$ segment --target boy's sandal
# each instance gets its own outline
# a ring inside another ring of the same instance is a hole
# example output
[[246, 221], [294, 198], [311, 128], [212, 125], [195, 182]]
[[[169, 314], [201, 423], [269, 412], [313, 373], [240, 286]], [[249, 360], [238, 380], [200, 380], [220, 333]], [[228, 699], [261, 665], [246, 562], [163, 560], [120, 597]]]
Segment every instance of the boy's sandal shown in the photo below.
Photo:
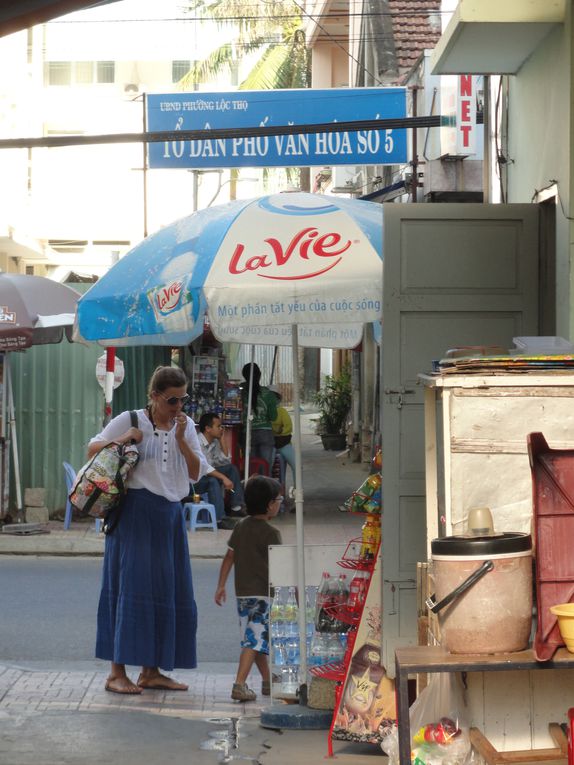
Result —
[[244, 702], [252, 701], [256, 701], [256, 695], [254, 691], [248, 687], [246, 683], [234, 683], [231, 694], [231, 699]]

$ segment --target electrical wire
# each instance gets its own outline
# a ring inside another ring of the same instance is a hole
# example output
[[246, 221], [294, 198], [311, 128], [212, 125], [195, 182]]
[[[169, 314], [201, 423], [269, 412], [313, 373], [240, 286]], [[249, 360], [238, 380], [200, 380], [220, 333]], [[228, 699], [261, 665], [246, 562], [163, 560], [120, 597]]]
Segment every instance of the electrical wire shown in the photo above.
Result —
[[[151, 18], [98, 19], [72, 19], [62, 18], [51, 20], [48, 24], [77, 24], [122, 23], [174, 23], [208, 21], [243, 21], [256, 18], [256, 16], [242, 15], [244, 16], [225, 16], [214, 18], [207, 16], [194, 16]], [[352, 12], [331, 13], [331, 18], [342, 17], [346, 18], [359, 17], [363, 18], [372, 17], [389, 17], [393, 19], [431, 17], [448, 13], [444, 11], [432, 11], [422, 10], [418, 12]], [[272, 17], [277, 20], [287, 20], [300, 18], [300, 14], [283, 14]], [[305, 16], [312, 20], [316, 18], [326, 18], [321, 14], [311, 14], [304, 11]], [[245, 4], [245, 8], [251, 7], [255, 12], [260, 7], [257, 5], [249, 6]], [[298, 3], [293, 3], [299, 7]]]
[[294, 4], [301, 10], [303, 14], [313, 21], [318, 28], [325, 33], [326, 36], [346, 54], [348, 58], [354, 62], [362, 71], [370, 76], [374, 82], [380, 85], [383, 84], [381, 80], [364, 66], [359, 60], [332, 35], [325, 28], [325, 27], [309, 15], [303, 6], [298, 3], [297, 0], [293, 0]]
[[[357, 37], [339, 36], [333, 34], [316, 19], [320, 18], [328, 22], [329, 18], [322, 15], [314, 15], [310, 13], [296, 0], [291, 1], [300, 10], [301, 14], [286, 14], [272, 17], [279, 21], [285, 21], [291, 19], [301, 19], [301, 15], [313, 22], [332, 43], [343, 51], [346, 56], [358, 66], [360, 70], [370, 76], [376, 85], [383, 85], [383, 81], [373, 73], [347, 49], [356, 42], [376, 45], [395, 40], [394, 36], [374, 35], [367, 37], [361, 36]], [[424, 9], [419, 11], [392, 11], [366, 12], [331, 14], [330, 19], [360, 17], [358, 18], [379, 17], [388, 17], [392, 19], [434, 17], [446, 12], [439, 10]], [[219, 24], [226, 21], [233, 22], [243, 21], [255, 18], [251, 16], [234, 16], [222, 17], [215, 19], [208, 16], [180, 17], [140, 19], [113, 19], [114, 23], [123, 23], [176, 22], [180, 23], [195, 22], [209, 22]], [[59, 19], [49, 22], [54, 24], [71, 23], [109, 23], [112, 19]], [[291, 45], [286, 42], [280, 42], [272, 39], [268, 41], [262, 41], [260, 45]], [[252, 43], [244, 42], [233, 43], [240, 48], [252, 47]], [[252, 8], [255, 12], [261, 7], [257, 4], [244, 8]], [[425, 36], [421, 35], [421, 42], [425, 42]]]

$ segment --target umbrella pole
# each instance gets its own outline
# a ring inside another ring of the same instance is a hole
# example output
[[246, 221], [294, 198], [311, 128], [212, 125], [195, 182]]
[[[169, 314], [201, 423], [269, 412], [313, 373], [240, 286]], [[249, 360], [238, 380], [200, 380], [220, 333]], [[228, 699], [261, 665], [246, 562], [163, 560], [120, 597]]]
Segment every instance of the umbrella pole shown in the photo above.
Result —
[[255, 357], [255, 345], [251, 345], [251, 372], [249, 377], [247, 409], [246, 428], [245, 453], [244, 460], [244, 479], [246, 483], [249, 476], [249, 462], [250, 456], [251, 434], [252, 408], [253, 376], [253, 368]]
[[306, 632], [306, 607], [305, 556], [303, 518], [303, 490], [301, 456], [301, 433], [300, 400], [298, 365], [298, 330], [297, 325], [292, 325], [292, 357], [293, 379], [293, 439], [295, 455], [295, 489], [297, 562], [297, 581], [299, 597], [299, 607], [298, 611], [299, 625], [300, 657], [300, 671], [299, 704], [307, 706], [307, 655]]
[[18, 451], [15, 412], [13, 394], [11, 370], [9, 354], [5, 354], [4, 369], [5, 381], [7, 392], [8, 416], [13, 453], [13, 462], [15, 482], [17, 513], [17, 522], [23, 522], [23, 514], [22, 495]]
[[106, 350], [106, 371], [104, 389], [104, 396], [105, 402], [103, 423], [104, 427], [109, 423], [112, 417], [112, 405], [114, 385], [115, 361], [115, 347], [108, 347]]
[[276, 362], [278, 353], [278, 346], [275, 346], [274, 351], [271, 370], [269, 385], [273, 384], [276, 366]]

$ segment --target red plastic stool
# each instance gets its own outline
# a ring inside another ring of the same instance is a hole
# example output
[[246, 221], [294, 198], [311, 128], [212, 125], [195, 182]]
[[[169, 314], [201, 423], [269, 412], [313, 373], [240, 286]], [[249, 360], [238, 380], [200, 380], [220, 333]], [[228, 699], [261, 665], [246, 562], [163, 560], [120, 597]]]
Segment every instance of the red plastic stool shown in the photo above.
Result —
[[569, 721], [567, 738], [568, 742], [568, 765], [574, 765], [574, 708], [570, 708], [568, 711], [568, 719]]
[[[255, 473], [260, 473], [264, 475], [269, 476], [269, 466], [268, 462], [264, 459], [259, 457], [250, 457], [249, 462], [249, 475], [253, 475]], [[240, 472], [242, 476], [244, 472], [244, 458], [242, 458], [240, 462]]]

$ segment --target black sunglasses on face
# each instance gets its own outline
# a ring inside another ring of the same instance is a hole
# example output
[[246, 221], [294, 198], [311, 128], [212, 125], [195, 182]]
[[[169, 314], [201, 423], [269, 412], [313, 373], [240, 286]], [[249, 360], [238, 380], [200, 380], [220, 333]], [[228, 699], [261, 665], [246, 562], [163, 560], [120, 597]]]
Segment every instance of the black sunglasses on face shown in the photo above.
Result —
[[177, 403], [181, 403], [183, 405], [189, 400], [190, 396], [186, 394], [180, 397], [172, 396], [168, 398], [161, 393], [158, 393], [161, 397], [167, 404], [174, 407]]

